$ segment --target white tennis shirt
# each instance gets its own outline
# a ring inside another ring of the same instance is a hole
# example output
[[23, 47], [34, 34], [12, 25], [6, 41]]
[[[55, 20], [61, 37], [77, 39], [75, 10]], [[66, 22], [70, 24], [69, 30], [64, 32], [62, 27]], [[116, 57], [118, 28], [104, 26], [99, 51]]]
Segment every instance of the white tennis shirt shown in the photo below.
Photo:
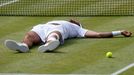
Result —
[[[59, 21], [52, 21], [48, 22], [45, 24], [39, 24], [33, 27], [34, 28], [30, 31], [33, 31], [37, 33], [40, 37], [43, 42], [47, 41], [45, 39], [51, 32], [55, 31], [59, 31], [61, 33], [63, 41], [65, 39], [76, 37], [84, 37], [86, 32], [88, 31], [88, 30], [81, 27], [73, 23], [67, 21], [61, 20], [57, 20]], [[60, 25], [54, 25], [51, 23], [55, 23]]]

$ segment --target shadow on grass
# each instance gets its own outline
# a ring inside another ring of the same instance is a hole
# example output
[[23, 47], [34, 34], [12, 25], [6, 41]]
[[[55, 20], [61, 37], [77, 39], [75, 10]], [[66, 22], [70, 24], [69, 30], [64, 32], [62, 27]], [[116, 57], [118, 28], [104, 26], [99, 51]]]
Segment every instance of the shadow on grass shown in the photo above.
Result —
[[[19, 52], [21, 51], [17, 51], [13, 54], [24, 54], [24, 52]], [[27, 53], [32, 53], [30, 51], [29, 52], [25, 52], [25, 53], [29, 54]]]
[[117, 57], [112, 56], [114, 57], [108, 57], [110, 58], [106, 57], [109, 59], [115, 59]]
[[66, 53], [62, 51], [54, 50], [56, 51], [48, 51], [44, 53]]
[[116, 37], [112, 37], [106, 38], [108, 37], [104, 38], [80, 38], [83, 39], [112, 39], [123, 38], [128, 39], [129, 38], [133, 38], [134, 36], [129, 37], [119, 36], [114, 36]]
[[133, 35], [130, 37], [124, 37], [120, 36], [114, 37], [112, 38], [133, 38], [134, 36]]

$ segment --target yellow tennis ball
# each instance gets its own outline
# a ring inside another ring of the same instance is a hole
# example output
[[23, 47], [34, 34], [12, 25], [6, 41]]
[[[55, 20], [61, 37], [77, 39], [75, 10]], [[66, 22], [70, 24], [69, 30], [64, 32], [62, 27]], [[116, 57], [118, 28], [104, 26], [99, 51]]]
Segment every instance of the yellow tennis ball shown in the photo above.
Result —
[[112, 58], [112, 52], [107, 52], [106, 55], [106, 57], [111, 58]]

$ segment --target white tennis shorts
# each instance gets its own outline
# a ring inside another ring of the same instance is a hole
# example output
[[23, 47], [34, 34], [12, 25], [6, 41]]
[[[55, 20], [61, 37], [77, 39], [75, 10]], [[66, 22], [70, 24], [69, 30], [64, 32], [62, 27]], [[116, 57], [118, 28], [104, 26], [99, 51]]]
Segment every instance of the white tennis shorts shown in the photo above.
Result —
[[[33, 31], [37, 33], [40, 37], [43, 42], [46, 42], [46, 39], [48, 35], [54, 31], [57, 31], [61, 33], [63, 41], [65, 40], [64, 39], [76, 37], [84, 37], [86, 32], [88, 31], [88, 30], [81, 27], [77, 25], [71, 23], [67, 23], [60, 25], [53, 25], [48, 23], [46, 24], [41, 24], [34, 26], [32, 30], [30, 31]], [[62, 42], [62, 44], [63, 43], [65, 42]]]

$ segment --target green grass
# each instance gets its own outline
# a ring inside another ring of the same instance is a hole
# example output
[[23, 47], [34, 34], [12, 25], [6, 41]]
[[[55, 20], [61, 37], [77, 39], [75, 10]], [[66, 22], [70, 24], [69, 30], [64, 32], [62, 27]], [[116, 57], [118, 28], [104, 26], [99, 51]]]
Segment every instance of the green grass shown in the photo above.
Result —
[[[97, 39], [93, 38], [85, 39], [87, 38], [78, 39], [80, 38], [66, 40], [64, 45], [60, 46], [55, 52], [51, 53], [39, 53], [37, 50], [38, 46], [32, 48], [30, 52], [28, 53], [20, 53], [7, 49], [3, 44], [5, 39], [13, 39], [17, 41], [21, 41], [27, 31], [28, 31], [35, 25], [40, 23], [44, 23], [51, 20], [60, 20], [62, 19], [67, 20], [71, 18], [77, 19], [78, 20], [82, 23], [85, 28], [97, 31], [107, 31], [118, 30], [122, 29], [129, 30], [133, 32], [134, 28], [134, 20], [133, 22], [134, 17], [129, 16], [124, 17], [120, 17], [116, 16], [117, 17], [0, 17], [0, 69], [0, 73], [23, 73], [50, 74], [110, 74], [134, 62], [134, 48], [134, 44], [133, 40], [134, 40], [133, 36], [128, 38], [124, 38], [123, 36], [119, 36], [114, 38], [105, 38]], [[113, 58], [107, 58], [105, 57], [105, 53], [107, 52], [109, 51], [113, 52]], [[129, 74], [129, 72], [126, 73]]]
[[[130, 37], [126, 38], [122, 36], [120, 36], [113, 38], [88, 38], [77, 38], [65, 40], [65, 44], [60, 46], [55, 52], [49, 53], [41, 53], [37, 52], [38, 46], [33, 47], [30, 51], [29, 53], [19, 53], [15, 51], [12, 51], [8, 49], [4, 46], [4, 41], [7, 39], [12, 39], [17, 41], [21, 41], [26, 33], [27, 32], [35, 25], [42, 23], [45, 23], [52, 20], [64, 20], [75, 19], [79, 21], [80, 21], [84, 28], [90, 29], [91, 30], [104, 32], [103, 31], [123, 30], [127, 30], [132, 31], [133, 34], [134, 32], [134, 17], [132, 16], [115, 16], [81, 17], [39, 17], [7, 16], [0, 16], [0, 73], [15, 73], [42, 74], [111, 74], [119, 70], [132, 63], [134, 63], [134, 41], [133, 43], [134, 37]], [[0, 14], [7, 14], [11, 15], [15, 14], [18, 15], [22, 14], [23, 15], [45, 15], [43, 14], [52, 15], [83, 15], [81, 14], [88, 15], [109, 15], [107, 14], [119, 15], [126, 14], [133, 15], [132, 11], [127, 11], [130, 9], [134, 10], [131, 6], [133, 5], [133, 4], [132, 0], [123, 1], [121, 0], [114, 0], [110, 2], [110, 0], [99, 0], [101, 1], [95, 0], [90, 0], [89, 2], [85, 2], [88, 0], [75, 0], [57, 0], [60, 1], [54, 0], [33, 0], [30, 2], [31, 0], [18, 0], [20, 1], [15, 3], [2, 6], [0, 8]], [[122, 73], [120, 74], [127, 75], [134, 74], [133, 71], [133, 67]], [[109, 51], [113, 52], [113, 58], [106, 58], [105, 54], [108, 52]], [[51, 4], [49, 3], [54, 3], [57, 5], [53, 5], [50, 9], [48, 4]], [[33, 12], [36, 8], [37, 12]], [[39, 4], [42, 7], [38, 8]], [[84, 4], [82, 5], [78, 5], [82, 3]], [[47, 7], [43, 7], [44, 4]], [[100, 7], [96, 7], [97, 4]], [[120, 10], [121, 11], [116, 11], [116, 10]], [[75, 6], [75, 4], [77, 5], [79, 6]]]

